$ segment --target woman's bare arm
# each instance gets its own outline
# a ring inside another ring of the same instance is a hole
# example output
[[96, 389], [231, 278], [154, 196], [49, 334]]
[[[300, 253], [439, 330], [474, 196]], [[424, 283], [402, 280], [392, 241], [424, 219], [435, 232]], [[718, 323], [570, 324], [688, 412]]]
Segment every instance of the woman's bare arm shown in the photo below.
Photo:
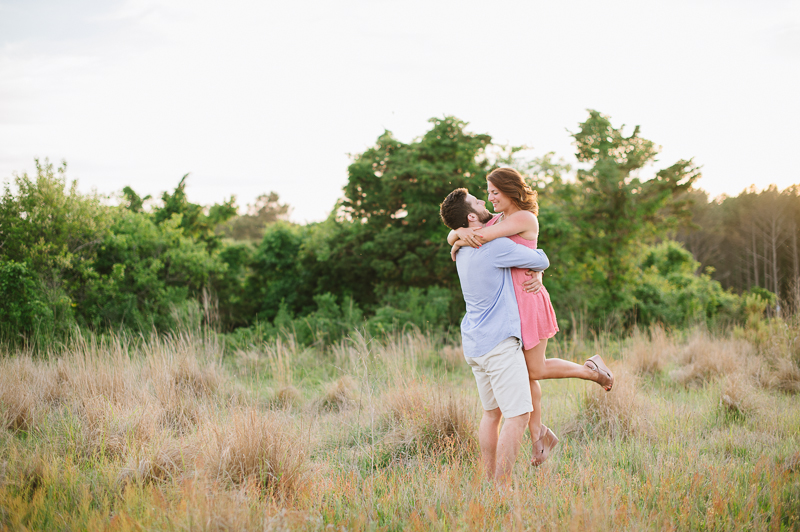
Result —
[[518, 234], [524, 238], [533, 239], [538, 235], [539, 228], [537, 216], [529, 211], [519, 211], [508, 216], [500, 223], [481, 229], [476, 235], [485, 243], [493, 240], [497, 238], [510, 236]]
[[455, 231], [451, 230], [447, 236], [447, 240], [448, 244], [452, 246], [459, 238], [458, 234]]

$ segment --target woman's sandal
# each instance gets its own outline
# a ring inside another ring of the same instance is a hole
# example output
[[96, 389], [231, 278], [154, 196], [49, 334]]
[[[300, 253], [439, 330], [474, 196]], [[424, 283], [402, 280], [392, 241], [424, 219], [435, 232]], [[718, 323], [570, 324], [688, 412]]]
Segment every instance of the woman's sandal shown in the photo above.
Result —
[[[550, 429], [543, 425], [541, 427], [540, 438], [533, 445], [533, 457], [530, 463], [534, 466], [538, 466], [545, 462], [549, 457], [550, 451], [555, 447], [559, 440], [554, 433]], [[541, 443], [541, 450], [537, 449], [539, 443]]]
[[587, 360], [584, 365], [593, 371], [597, 372], [599, 376], [598, 382], [607, 392], [612, 390], [614, 379], [613, 375], [609, 369], [604, 363], [602, 359], [599, 355], [594, 355]]

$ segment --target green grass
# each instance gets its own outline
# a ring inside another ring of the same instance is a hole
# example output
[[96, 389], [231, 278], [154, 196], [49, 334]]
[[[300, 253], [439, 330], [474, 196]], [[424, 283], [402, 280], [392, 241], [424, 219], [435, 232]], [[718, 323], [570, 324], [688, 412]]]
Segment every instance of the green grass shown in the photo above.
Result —
[[[599, 351], [618, 377], [613, 391], [605, 395], [595, 383], [573, 380], [543, 381], [543, 420], [562, 439], [552, 458], [540, 468], [530, 468], [530, 442], [527, 436], [513, 476], [513, 492], [500, 492], [480, 474], [476, 433], [480, 407], [471, 372], [445, 337], [410, 333], [378, 341], [355, 332], [349, 340], [321, 351], [284, 341], [223, 355], [213, 335], [187, 334], [145, 341], [81, 339], [45, 358], [9, 352], [0, 363], [0, 528], [11, 530], [261, 530], [265, 529], [446, 530], [582, 529], [601, 530], [800, 530], [800, 376], [796, 323], [775, 322], [716, 336], [700, 329], [669, 334], [657, 329], [627, 337], [551, 341], [548, 354], [577, 360]], [[290, 402], [277, 399], [289, 385], [298, 390]]]

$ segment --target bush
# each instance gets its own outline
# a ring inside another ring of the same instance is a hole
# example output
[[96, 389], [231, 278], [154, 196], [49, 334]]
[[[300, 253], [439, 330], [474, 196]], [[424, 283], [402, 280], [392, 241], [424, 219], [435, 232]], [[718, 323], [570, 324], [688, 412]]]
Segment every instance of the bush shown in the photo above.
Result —
[[[76, 180], [67, 185], [65, 162], [56, 170], [46, 159], [43, 164], [36, 160], [36, 176], [30, 177], [25, 173], [14, 178], [16, 193], [12, 193], [10, 184], [6, 184], [0, 203], [0, 261], [6, 263], [25, 263], [24, 273], [18, 266], [4, 266], [5, 288], [15, 298], [24, 293], [33, 297], [32, 301], [9, 300], [5, 311], [15, 322], [15, 326], [7, 325], [15, 334], [30, 334], [35, 327], [50, 323], [52, 328], [44, 332], [62, 334], [75, 325], [73, 308], [79, 311], [85, 288], [95, 280], [94, 262], [99, 245], [108, 233], [111, 208], [102, 205], [99, 196], [78, 193]], [[33, 316], [36, 311], [42, 319], [37, 321]], [[41, 304], [48, 306], [49, 311], [45, 311]], [[19, 275], [18, 281], [9, 280]]]
[[212, 277], [221, 275], [227, 268], [217, 252], [209, 252], [206, 244], [187, 237], [181, 227], [181, 216], [177, 215], [157, 225], [149, 213], [136, 213], [121, 209], [116, 212], [110, 235], [105, 238], [97, 255], [96, 264], [97, 279], [87, 287], [83, 302], [78, 309], [84, 324], [94, 327], [110, 324], [121, 325], [137, 330], [145, 330], [155, 326], [158, 330], [166, 330], [176, 325], [173, 310], [184, 306], [188, 299], [197, 297], [210, 283]]
[[412, 324], [422, 330], [442, 329], [447, 327], [450, 323], [450, 309], [452, 305], [453, 294], [449, 289], [433, 286], [426, 289], [413, 287], [403, 291], [390, 291], [382, 298], [380, 307], [376, 310], [375, 314], [368, 322], [368, 328], [372, 334], [377, 334], [398, 329], [407, 324]]
[[634, 292], [636, 322], [645, 325], [658, 323], [679, 327], [686, 326], [698, 321], [710, 323], [720, 318], [738, 318], [740, 313], [740, 297], [730, 292], [724, 291], [718, 281], [712, 280], [709, 274], [695, 274], [700, 265], [680, 243], [667, 241], [646, 249], [641, 265], [641, 274]]
[[12, 337], [19, 335], [29, 335], [40, 330], [52, 330], [53, 324], [53, 312], [47, 304], [46, 299], [39, 281], [25, 263], [19, 263], [12, 261], [0, 261], [0, 332], [3, 336]]

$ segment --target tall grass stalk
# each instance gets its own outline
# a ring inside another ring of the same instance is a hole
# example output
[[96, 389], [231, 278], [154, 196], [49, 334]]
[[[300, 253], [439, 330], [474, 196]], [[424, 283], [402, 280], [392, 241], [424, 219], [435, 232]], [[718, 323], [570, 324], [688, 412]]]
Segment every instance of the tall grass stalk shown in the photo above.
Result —
[[228, 354], [213, 331], [194, 326], [167, 336], [75, 335], [65, 344], [35, 355], [30, 349], [11, 350], [0, 358], [0, 529], [323, 530], [327, 527], [362, 530], [507, 529], [677, 530], [800, 529], [800, 429], [798, 323], [775, 321], [716, 335], [703, 329], [672, 333], [660, 328], [636, 331], [628, 338], [576, 334], [552, 341], [551, 355], [579, 361], [599, 352], [618, 377], [613, 392], [605, 393], [591, 381], [543, 381], [543, 421], [562, 438], [552, 458], [538, 469], [529, 467], [530, 443], [527, 439], [513, 476], [514, 491], [499, 491], [481, 475], [476, 429], [481, 413], [473, 379], [459, 346], [446, 336], [409, 329], [378, 339], [358, 330], [331, 347], [301, 347], [290, 335]]

